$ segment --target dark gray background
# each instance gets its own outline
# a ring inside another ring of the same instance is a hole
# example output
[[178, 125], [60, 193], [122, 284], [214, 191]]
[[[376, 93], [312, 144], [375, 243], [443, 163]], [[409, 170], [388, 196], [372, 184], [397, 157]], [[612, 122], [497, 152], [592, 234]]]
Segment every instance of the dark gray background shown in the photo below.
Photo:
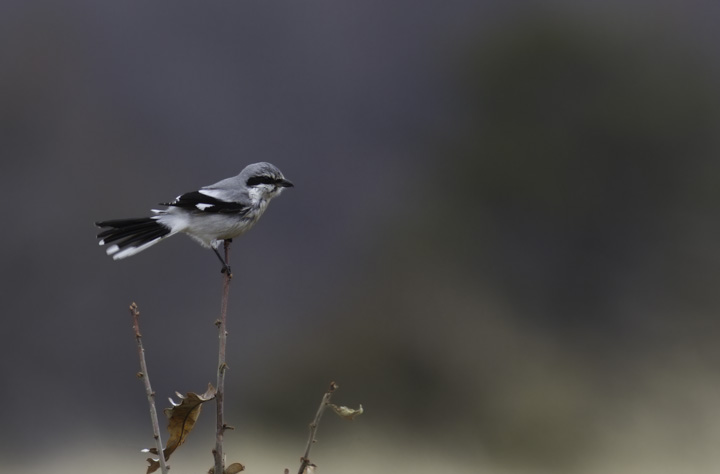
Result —
[[[229, 460], [246, 463], [250, 472], [276, 472], [295, 467], [304, 447], [306, 427], [329, 380], [339, 382], [338, 403], [364, 406], [367, 414], [351, 424], [327, 418], [312, 458], [324, 472], [710, 472], [717, 464], [720, 433], [719, 209], [718, 3], [702, 1], [395, 1], [70, 2], [6, 0], [0, 4], [0, 179], [3, 200], [2, 303], [0, 470], [11, 472], [144, 472], [144, 456], [136, 451], [152, 442], [127, 305], [139, 303], [150, 371], [161, 408], [175, 391], [203, 391], [214, 378], [221, 277], [216, 258], [181, 235], [126, 261], [114, 262], [96, 245], [94, 220], [143, 216], [157, 203], [237, 173], [249, 162], [271, 161], [297, 184], [272, 204], [256, 229], [234, 243], [229, 325], [228, 421], [238, 429], [228, 435]], [[212, 407], [172, 463], [174, 472], [201, 472], [212, 464]]]

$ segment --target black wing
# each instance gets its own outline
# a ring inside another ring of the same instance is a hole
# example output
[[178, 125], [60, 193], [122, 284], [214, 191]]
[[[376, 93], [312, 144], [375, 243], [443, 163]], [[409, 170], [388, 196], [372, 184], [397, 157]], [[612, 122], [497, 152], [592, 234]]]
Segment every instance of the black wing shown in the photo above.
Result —
[[236, 214], [242, 215], [248, 212], [249, 207], [240, 203], [234, 202], [228, 202], [217, 199], [197, 191], [193, 191], [177, 197], [173, 202], [167, 203], [161, 203], [162, 205], [178, 207], [192, 211], [211, 213]]

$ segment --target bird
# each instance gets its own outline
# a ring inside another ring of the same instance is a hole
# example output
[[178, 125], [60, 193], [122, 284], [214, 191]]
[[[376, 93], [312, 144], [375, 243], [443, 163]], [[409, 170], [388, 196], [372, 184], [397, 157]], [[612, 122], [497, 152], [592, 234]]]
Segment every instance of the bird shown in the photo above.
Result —
[[175, 234], [183, 232], [205, 248], [211, 248], [223, 264], [222, 272], [230, 275], [230, 268], [217, 250], [221, 242], [228, 241], [245, 233], [256, 223], [266, 209], [270, 201], [285, 189], [294, 186], [275, 165], [265, 162], [259, 162], [247, 166], [237, 175], [203, 187], [198, 190], [179, 195], [173, 201], [159, 204], [167, 207], [163, 209], [152, 209], [153, 216], [147, 217], [99, 221], [94, 224], [104, 230], [97, 234], [100, 246], [107, 246], [106, 253], [115, 260], [133, 256]]

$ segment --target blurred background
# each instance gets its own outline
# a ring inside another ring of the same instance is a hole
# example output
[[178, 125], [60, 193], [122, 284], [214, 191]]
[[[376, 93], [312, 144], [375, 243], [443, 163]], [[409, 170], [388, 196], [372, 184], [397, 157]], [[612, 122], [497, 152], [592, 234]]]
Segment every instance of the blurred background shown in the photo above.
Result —
[[[315, 409], [331, 379], [340, 384], [334, 402], [367, 410], [352, 423], [326, 414], [312, 456], [319, 472], [596, 473], [716, 473], [720, 435], [720, 323], [719, 126], [720, 4], [706, 1], [520, 1], [482, 0], [154, 2], [33, 1], [5, 0], [0, 5], [0, 183], [4, 202], [1, 259], [2, 304], [0, 470], [13, 473], [145, 472], [143, 449], [153, 442], [127, 306], [138, 302], [151, 378], [161, 409], [174, 392], [202, 391], [215, 380], [217, 331], [222, 279], [215, 256], [181, 235], [128, 260], [114, 262], [97, 246], [95, 220], [143, 216], [160, 202], [235, 174], [252, 161], [271, 161], [297, 185], [272, 203], [259, 225], [233, 244], [228, 361], [228, 462], [242, 462], [250, 473], [296, 471]], [[173, 473], [205, 472], [212, 464], [214, 409], [209, 407], [186, 443], [170, 460]]]

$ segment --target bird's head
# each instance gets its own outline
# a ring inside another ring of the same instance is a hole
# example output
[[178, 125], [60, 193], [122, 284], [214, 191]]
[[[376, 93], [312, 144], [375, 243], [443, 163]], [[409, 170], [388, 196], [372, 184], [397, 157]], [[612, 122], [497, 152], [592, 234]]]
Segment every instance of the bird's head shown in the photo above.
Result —
[[293, 183], [286, 179], [280, 170], [275, 166], [266, 162], [262, 162], [249, 165], [240, 173], [240, 177], [246, 185], [251, 198], [269, 199], [281, 193], [284, 188], [293, 187]]

